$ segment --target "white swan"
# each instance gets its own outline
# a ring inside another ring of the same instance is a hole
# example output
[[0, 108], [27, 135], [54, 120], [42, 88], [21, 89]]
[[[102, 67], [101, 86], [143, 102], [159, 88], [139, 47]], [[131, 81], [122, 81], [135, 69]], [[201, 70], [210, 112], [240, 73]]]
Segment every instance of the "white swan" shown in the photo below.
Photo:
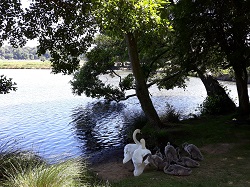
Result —
[[203, 161], [203, 156], [198, 148], [198, 147], [193, 144], [183, 143], [185, 144], [182, 144], [183, 149], [189, 154], [192, 159], [201, 161], [202, 159]]
[[[146, 140], [142, 139], [140, 140], [141, 146], [139, 146], [139, 148], [135, 150], [132, 157], [132, 161], [134, 165], [134, 173], [133, 171], [134, 176], [138, 176], [143, 173], [144, 170], [147, 164], [148, 166], [149, 162], [148, 159], [148, 155], [152, 154], [151, 153], [151, 151], [147, 149], [146, 150], [145, 141]], [[146, 155], [146, 159], [145, 157]]]
[[136, 144], [127, 144], [124, 148], [124, 155], [123, 164], [127, 163], [130, 159], [131, 160], [132, 157], [135, 150], [141, 146], [141, 143], [136, 139], [136, 135], [137, 133], [141, 133], [140, 129], [136, 129], [133, 133], [133, 139], [135, 143]]
[[166, 158], [169, 162], [170, 164], [173, 160], [175, 163], [178, 159], [177, 152], [175, 148], [171, 145], [170, 146], [170, 141], [169, 143], [168, 141], [167, 146], [165, 146], [165, 150], [164, 151]]

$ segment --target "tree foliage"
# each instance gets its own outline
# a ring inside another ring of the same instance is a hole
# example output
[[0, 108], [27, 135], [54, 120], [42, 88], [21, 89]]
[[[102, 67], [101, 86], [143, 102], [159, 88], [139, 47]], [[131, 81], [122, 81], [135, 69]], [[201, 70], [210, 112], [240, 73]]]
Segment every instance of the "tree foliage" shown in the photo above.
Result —
[[9, 91], [15, 91], [17, 90], [16, 83], [12, 81], [12, 78], [9, 78], [9, 80], [6, 76], [2, 75], [0, 77], [0, 94], [6, 94], [11, 92]]
[[[93, 97], [97, 97], [97, 92], [99, 92], [98, 97], [103, 97], [109, 100], [121, 101], [135, 95], [136, 94], [129, 95], [125, 93], [129, 90], [135, 90], [135, 80], [132, 74], [122, 77], [114, 71], [116, 70], [115, 62], [125, 63], [129, 59], [124, 39], [117, 37], [110, 37], [104, 34], [99, 34], [94, 43], [95, 47], [90, 51], [85, 54], [88, 60], [78, 72], [76, 72], [72, 83], [74, 93], [80, 95], [84, 93], [89, 96]], [[165, 88], [169, 89], [175, 86], [183, 86], [186, 75], [179, 66], [170, 65], [170, 63], [166, 63], [170, 58], [170, 53], [169, 38], [166, 36], [163, 37], [157, 34], [151, 33], [147, 33], [145, 34], [141, 34], [138, 38], [138, 45], [139, 57], [141, 60], [141, 64], [148, 88], [155, 84], [157, 84], [159, 88]], [[102, 80], [102, 75], [110, 75], [110, 78], [119, 79], [119, 84], [115, 87], [105, 80]]]
[[[126, 59], [128, 59], [127, 54], [125, 49], [125, 45], [124, 40], [116, 37], [112, 38], [108, 36], [104, 35], [99, 35], [95, 40], [95, 47], [91, 51], [86, 53], [86, 56], [88, 59], [80, 70], [74, 74], [74, 79], [71, 83], [73, 87], [73, 92], [79, 95], [83, 93], [88, 96], [95, 98], [99, 98], [103, 97], [109, 100], [113, 100], [118, 102], [121, 100], [125, 99], [125, 90], [133, 88], [131, 83], [134, 79], [129, 75], [123, 79], [115, 71], [116, 67], [114, 66], [115, 62], [122, 62]], [[104, 84], [106, 83], [100, 79], [102, 75], [110, 75], [111, 78], [115, 76], [119, 77], [119, 84], [116, 86], [109, 83]], [[131, 79], [128, 78], [131, 77]]]
[[27, 39], [23, 33], [24, 30], [22, 17], [23, 15], [23, 9], [21, 8], [21, 4], [20, 0], [5, 0], [0, 2], [0, 13], [1, 11], [0, 18], [0, 48], [5, 40], [9, 40], [10, 44], [15, 47], [22, 46], [26, 44]]
[[163, 0], [122, 0], [124, 1], [119, 0], [105, 1], [97, 0], [95, 4], [96, 5], [95, 9], [94, 14], [97, 19], [98, 24], [102, 30], [107, 30], [115, 34], [122, 34], [127, 33], [131, 32], [131, 33], [143, 31], [144, 32], [155, 32], [155, 30], [159, 29], [161, 30], [164, 26], [164, 30], [169, 28], [167, 26], [169, 22], [167, 18], [162, 16], [162, 11], [168, 3], [167, 1]]
[[247, 72], [247, 68], [250, 64], [250, 55], [249, 37], [250, 21], [249, 17], [250, 13], [250, 6], [249, 1], [242, 0], [238, 1], [231, 0], [223, 1], [218, 0], [204, 1], [198, 0], [194, 1], [190, 0], [180, 0], [173, 8], [173, 26], [176, 32], [176, 44], [181, 44], [176, 48], [180, 56], [185, 67], [192, 69], [198, 69], [204, 72], [209, 70], [210, 72], [219, 68], [227, 68], [232, 67], [234, 70], [239, 100], [239, 107], [242, 115], [249, 115], [250, 110], [249, 107], [249, 100], [247, 88], [247, 81], [248, 77]]
[[25, 31], [26, 36], [31, 39], [35, 38], [39, 38], [38, 54], [43, 54], [47, 51], [49, 51], [51, 55], [51, 60], [53, 68], [53, 72], [57, 73], [62, 72], [65, 74], [69, 74], [78, 69], [79, 65], [79, 56], [85, 53], [89, 47], [97, 28], [94, 18], [91, 12], [91, 1], [79, 1], [75, 0], [69, 1], [54, 0], [50, 1], [46, 0], [38, 0], [32, 2], [29, 8], [30, 9], [26, 9], [26, 13], [24, 17], [25, 22], [24, 26], [26, 30]]

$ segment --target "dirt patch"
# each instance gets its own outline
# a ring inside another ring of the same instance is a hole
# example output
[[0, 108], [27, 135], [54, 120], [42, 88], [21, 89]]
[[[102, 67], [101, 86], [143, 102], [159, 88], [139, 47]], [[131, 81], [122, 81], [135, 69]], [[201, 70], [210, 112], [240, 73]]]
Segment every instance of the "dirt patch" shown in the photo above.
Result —
[[89, 158], [90, 166], [89, 165], [90, 170], [94, 172], [97, 176], [103, 180], [113, 181], [118, 181], [125, 178], [133, 176], [133, 165], [131, 161], [125, 164], [122, 163], [123, 157], [123, 148], [115, 148], [117, 149], [112, 149], [106, 150], [94, 155], [93, 156]]
[[234, 144], [224, 143], [221, 143], [217, 144], [213, 144], [207, 145], [199, 149], [203, 152], [210, 154], [221, 154], [226, 153], [235, 146]]
[[90, 169], [94, 172], [95, 172], [98, 177], [105, 181], [110, 181], [114, 182], [128, 177], [132, 177], [133, 175], [133, 166], [131, 162], [124, 164], [117, 162], [111, 162], [107, 163], [103, 163], [97, 166], [94, 166]]

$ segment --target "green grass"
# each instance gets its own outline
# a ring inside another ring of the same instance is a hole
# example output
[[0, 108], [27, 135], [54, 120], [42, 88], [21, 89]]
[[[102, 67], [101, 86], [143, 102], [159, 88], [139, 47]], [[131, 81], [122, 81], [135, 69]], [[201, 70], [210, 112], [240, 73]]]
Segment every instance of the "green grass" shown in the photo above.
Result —
[[0, 187], [60, 187], [101, 186], [108, 186], [104, 182], [97, 179], [88, 171], [87, 166], [87, 161], [84, 159], [72, 159], [59, 163], [53, 164], [49, 164], [45, 162], [42, 158], [33, 153], [29, 151], [23, 151], [17, 148], [15, 141], [11, 141], [4, 144], [0, 144]]
[[27, 168], [25, 170], [21, 170], [12, 175], [7, 176], [7, 181], [5, 184], [6, 187], [46, 187], [69, 187], [80, 186], [81, 168], [82, 166], [80, 162], [76, 160], [68, 160], [68, 161], [48, 166], [49, 165], [43, 164]]
[[159, 132], [156, 132], [155, 129], [147, 125], [141, 129], [143, 134], [146, 139], [147, 145], [155, 143], [155, 142], [150, 143], [151, 139], [154, 141], [158, 140], [159, 147], [161, 145], [159, 142], [165, 142], [170, 141], [174, 144], [180, 146], [182, 143], [187, 142], [196, 144], [201, 150], [204, 155], [204, 160], [199, 168], [195, 168], [190, 176], [181, 177], [168, 175], [161, 171], [157, 171], [152, 167], [148, 167], [140, 177], [131, 177], [112, 183], [112, 186], [117, 187], [160, 187], [164, 186], [183, 187], [199, 187], [224, 186], [241, 187], [250, 186], [250, 125], [247, 124], [238, 126], [232, 122], [233, 115], [228, 115], [226, 116], [209, 116], [198, 119], [186, 120], [176, 124], [171, 124], [171, 127], [163, 129]]
[[50, 69], [51, 67], [51, 65], [49, 61], [45, 61], [43, 62], [39, 60], [0, 60], [0, 69]]

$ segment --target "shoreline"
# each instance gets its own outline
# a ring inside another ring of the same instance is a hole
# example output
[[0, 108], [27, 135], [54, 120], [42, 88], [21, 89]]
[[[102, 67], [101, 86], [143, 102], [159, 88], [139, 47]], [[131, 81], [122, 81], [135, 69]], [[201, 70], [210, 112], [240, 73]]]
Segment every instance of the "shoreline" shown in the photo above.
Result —
[[[2, 65], [0, 60], [0, 70], [3, 69], [46, 69], [51, 70], [52, 68], [50, 62], [32, 62], [27, 64], [23, 64], [21, 63], [26, 63], [28, 62], [23, 62], [15, 64], [10, 64], [13, 62], [8, 63], [8, 64], [4, 62], [6, 64]], [[234, 83], [236, 82], [235, 78], [234, 78], [227, 74], [222, 74], [224, 75], [220, 75], [216, 77], [215, 76], [216, 80], [221, 81], [234, 82]], [[246, 84], [250, 84], [250, 74], [248, 78], [248, 83]], [[119, 69], [122, 71], [126, 71], [127, 70]], [[198, 77], [196, 76], [190, 76], [193, 77]]]
[[98, 152], [91, 154], [87, 159], [88, 163], [89, 161], [90, 166], [95, 166], [106, 163], [113, 162], [121, 162], [122, 164], [123, 156], [123, 147], [119, 146], [121, 147], [112, 147], [107, 149], [101, 150]]

